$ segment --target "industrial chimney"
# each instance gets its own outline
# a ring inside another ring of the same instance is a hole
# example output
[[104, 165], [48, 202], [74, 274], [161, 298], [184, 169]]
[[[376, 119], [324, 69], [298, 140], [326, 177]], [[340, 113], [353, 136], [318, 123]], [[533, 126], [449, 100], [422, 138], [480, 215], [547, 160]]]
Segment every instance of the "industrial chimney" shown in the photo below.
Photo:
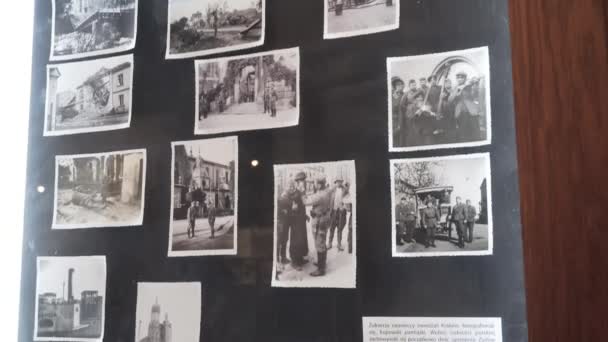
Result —
[[73, 279], [73, 274], [75, 270], [72, 268], [70, 268], [68, 272], [68, 302], [70, 303], [74, 302], [73, 291], [73, 283], [72, 285]]

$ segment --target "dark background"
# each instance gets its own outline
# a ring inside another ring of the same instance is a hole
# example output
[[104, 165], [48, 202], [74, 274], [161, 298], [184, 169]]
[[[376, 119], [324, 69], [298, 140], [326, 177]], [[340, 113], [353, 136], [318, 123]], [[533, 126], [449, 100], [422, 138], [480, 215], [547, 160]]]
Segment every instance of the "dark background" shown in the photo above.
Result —
[[[233, 55], [299, 46], [301, 55], [301, 115], [298, 127], [239, 133], [239, 254], [235, 257], [167, 258], [170, 197], [170, 142], [202, 138], [193, 135], [194, 91], [194, 59], [164, 61], [167, 8], [166, 0], [140, 0], [135, 64], [132, 123], [130, 129], [56, 137], [42, 137], [46, 70], [50, 45], [51, 1], [36, 1], [34, 50], [22, 284], [20, 341], [30, 341], [34, 325], [35, 257], [50, 255], [106, 255], [108, 264], [105, 341], [118, 342], [134, 340], [137, 281], [200, 281], [203, 285], [201, 342], [270, 341], [282, 342], [361, 341], [361, 316], [445, 316], [502, 317], [504, 341], [527, 341], [511, 72], [508, 11], [507, 0], [401, 0], [401, 28], [394, 31], [337, 40], [323, 40], [323, 0], [267, 0], [266, 43], [258, 48], [223, 55]], [[358, 289], [276, 289], [269, 286], [272, 266], [273, 164], [314, 162], [353, 159], [357, 162], [357, 209]], [[423, 157], [491, 151], [494, 225], [494, 256], [391, 259], [389, 158]], [[491, 73], [493, 144], [486, 147], [406, 153], [388, 153], [387, 120], [386, 57], [414, 55], [470, 48], [489, 45]], [[142, 227], [89, 229], [68, 231], [51, 230], [55, 155], [111, 151], [136, 148], [147, 148], [147, 179], [144, 223]], [[34, 189], [43, 184], [49, 191], [39, 195]], [[260, 167], [251, 168], [250, 160], [259, 159]]]
[[608, 313], [608, 226], [606, 222], [608, 211], [608, 107], [606, 103], [608, 92], [608, 0], [510, 0], [510, 10], [517, 123], [517, 133], [522, 212], [528, 307], [529, 336], [531, 341], [607, 341]]

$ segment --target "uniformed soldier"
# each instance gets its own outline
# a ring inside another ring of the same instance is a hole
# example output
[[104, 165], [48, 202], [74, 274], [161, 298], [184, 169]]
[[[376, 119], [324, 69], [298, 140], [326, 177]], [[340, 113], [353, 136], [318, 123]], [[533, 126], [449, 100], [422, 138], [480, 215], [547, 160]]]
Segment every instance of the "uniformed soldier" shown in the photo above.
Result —
[[464, 223], [466, 219], [466, 207], [461, 201], [461, 197], [456, 197], [456, 204], [452, 210], [452, 220], [456, 226], [458, 238], [458, 245], [460, 248], [464, 248], [464, 243], [465, 225]]
[[327, 258], [327, 231], [330, 225], [330, 214], [334, 192], [334, 188], [328, 188], [326, 178], [323, 175], [315, 180], [315, 193], [310, 196], [304, 196], [303, 201], [305, 205], [312, 206], [311, 215], [312, 218], [311, 223], [315, 239], [315, 245], [317, 252], [317, 270], [311, 273], [311, 276], [316, 277], [325, 275]]
[[208, 209], [208, 221], [210, 228], [211, 233], [210, 238], [213, 239], [215, 238], [215, 230], [216, 210], [215, 203], [209, 202]]
[[470, 200], [466, 200], [466, 218], [465, 222], [466, 228], [466, 240], [469, 244], [473, 241], [474, 235], [473, 236], [475, 222], [477, 214], [476, 209], [472, 204], [471, 206], [471, 202]]
[[415, 227], [415, 221], [416, 217], [415, 212], [415, 206], [411, 206], [406, 197], [402, 197], [400, 201], [396, 206], [397, 228], [397, 235], [396, 237], [397, 245], [403, 245], [403, 239], [405, 238], [406, 242], [411, 242], [413, 232], [413, 228], [410, 227], [412, 222]]
[[342, 179], [337, 179], [333, 182], [336, 187], [333, 197], [333, 201], [330, 216], [331, 222], [330, 227], [330, 231], [327, 249], [331, 249], [333, 246], [333, 239], [337, 229], [337, 246], [339, 251], [343, 251], [342, 242], [342, 233], [345, 226], [346, 220], [346, 210], [344, 206], [343, 199], [345, 192]]
[[191, 238], [195, 237], [195, 232], [196, 220], [197, 210], [196, 201], [192, 201], [190, 206], [187, 211], [188, 224], [188, 228], [187, 233], [188, 233], [188, 237]]
[[439, 220], [440, 220], [440, 214], [439, 210], [435, 207], [435, 203], [432, 198], [428, 198], [426, 202], [426, 207], [423, 211], [423, 219], [424, 227], [426, 231], [426, 236], [425, 247], [428, 248], [429, 246], [436, 247], [435, 242], [435, 230]]

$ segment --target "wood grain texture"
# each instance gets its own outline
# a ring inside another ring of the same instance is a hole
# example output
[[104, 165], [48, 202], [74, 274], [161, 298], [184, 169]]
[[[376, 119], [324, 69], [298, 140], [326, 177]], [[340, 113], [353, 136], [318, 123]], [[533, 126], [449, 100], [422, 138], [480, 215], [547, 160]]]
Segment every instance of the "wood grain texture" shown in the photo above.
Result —
[[530, 341], [608, 341], [608, 196], [608, 0], [510, 0], [510, 7], [517, 128], [529, 329]]

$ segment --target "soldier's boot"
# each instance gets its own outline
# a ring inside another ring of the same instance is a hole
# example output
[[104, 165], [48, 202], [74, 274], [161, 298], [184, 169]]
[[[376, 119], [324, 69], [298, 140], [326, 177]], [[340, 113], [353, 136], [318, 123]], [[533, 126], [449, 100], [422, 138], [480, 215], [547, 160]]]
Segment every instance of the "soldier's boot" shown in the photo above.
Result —
[[325, 276], [326, 264], [326, 260], [327, 252], [318, 252], [318, 257], [317, 270], [309, 274], [313, 277]]
[[338, 239], [337, 244], [339, 252], [340, 251], [344, 251], [344, 249], [342, 245], [342, 231], [340, 230], [338, 230], [337, 239]]

